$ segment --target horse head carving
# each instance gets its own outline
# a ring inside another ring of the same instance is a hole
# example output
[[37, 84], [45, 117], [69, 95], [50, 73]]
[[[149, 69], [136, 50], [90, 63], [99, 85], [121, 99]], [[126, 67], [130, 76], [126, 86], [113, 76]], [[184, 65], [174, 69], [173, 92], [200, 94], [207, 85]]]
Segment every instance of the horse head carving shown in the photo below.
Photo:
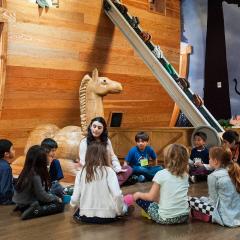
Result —
[[[40, 144], [43, 139], [49, 137], [54, 139], [58, 143], [57, 156], [61, 161], [61, 163], [67, 159], [71, 160], [75, 160], [78, 156], [79, 146], [80, 141], [83, 137], [92, 118], [99, 116], [104, 117], [103, 98], [105, 96], [108, 94], [120, 93], [122, 90], [122, 85], [118, 82], [111, 80], [106, 77], [98, 77], [98, 70], [94, 68], [91, 78], [88, 74], [84, 76], [81, 82], [79, 90], [80, 114], [81, 123], [80, 126], [67, 126], [61, 129], [59, 129], [56, 125], [52, 124], [43, 124], [36, 127], [30, 134], [27, 141], [24, 151], [25, 154], [31, 146], [36, 144]], [[22, 156], [15, 160], [13, 164], [19, 165], [23, 165], [23, 156]], [[64, 163], [63, 168], [64, 170]]]
[[118, 82], [108, 79], [110, 78], [104, 77], [99, 77], [98, 74], [98, 70], [94, 69], [91, 78], [89, 75], [85, 75], [82, 80], [81, 85], [79, 90], [80, 112], [81, 124], [82, 132], [86, 132], [87, 127], [92, 119], [95, 117], [100, 116], [104, 117], [103, 98], [105, 96], [108, 94], [120, 93], [122, 90], [122, 85]]

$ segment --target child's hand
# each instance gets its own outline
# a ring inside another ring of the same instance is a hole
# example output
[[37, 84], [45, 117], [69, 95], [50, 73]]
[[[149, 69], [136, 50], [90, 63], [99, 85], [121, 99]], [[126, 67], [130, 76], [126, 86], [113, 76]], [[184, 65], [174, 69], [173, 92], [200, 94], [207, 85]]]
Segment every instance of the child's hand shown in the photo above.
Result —
[[124, 160], [123, 166], [128, 166], [128, 163], [125, 161]]
[[129, 169], [122, 169], [117, 172], [119, 173], [127, 172], [127, 170]]
[[199, 167], [200, 167], [204, 165], [200, 162], [196, 162], [195, 164], [194, 162], [194, 166]]
[[82, 166], [80, 162], [80, 160], [78, 157], [77, 159], [73, 161], [75, 170], [78, 171], [80, 170]]
[[133, 197], [134, 201], [138, 200], [140, 197], [140, 192], [137, 192], [133, 194]]

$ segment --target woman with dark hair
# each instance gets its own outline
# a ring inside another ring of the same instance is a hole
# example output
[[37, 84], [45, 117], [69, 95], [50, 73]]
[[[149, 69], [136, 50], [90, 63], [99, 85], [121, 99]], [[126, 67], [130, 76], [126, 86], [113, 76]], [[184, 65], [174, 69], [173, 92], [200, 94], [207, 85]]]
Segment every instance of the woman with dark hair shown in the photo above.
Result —
[[61, 198], [58, 197], [49, 193], [50, 183], [50, 179], [47, 167], [47, 156], [45, 150], [41, 147], [37, 145], [33, 145], [27, 152], [26, 158], [23, 169], [19, 176], [18, 180], [16, 184], [15, 189], [13, 200], [17, 206], [15, 210], [19, 210], [22, 214], [21, 217], [23, 220], [42, 216], [49, 215], [61, 212], [64, 210], [64, 205], [62, 202]]
[[127, 180], [132, 173], [132, 171], [131, 167], [127, 166], [121, 167], [120, 163], [118, 159], [113, 150], [111, 142], [109, 138], [108, 139], [108, 134], [107, 125], [103, 117], [97, 117], [93, 119], [92, 119], [90, 124], [88, 127], [88, 132], [87, 137], [82, 139], [80, 143], [79, 151], [80, 165], [83, 166], [85, 165], [85, 159], [87, 148], [89, 144], [96, 141], [96, 142], [100, 142], [106, 146], [104, 147], [106, 147], [111, 160], [111, 164], [113, 169], [117, 174], [118, 180], [120, 185], [127, 181]]
[[224, 132], [222, 136], [223, 140], [223, 145], [226, 147], [230, 148], [230, 149], [232, 153], [232, 160], [240, 165], [240, 148], [239, 135], [236, 131], [230, 130], [228, 130]]

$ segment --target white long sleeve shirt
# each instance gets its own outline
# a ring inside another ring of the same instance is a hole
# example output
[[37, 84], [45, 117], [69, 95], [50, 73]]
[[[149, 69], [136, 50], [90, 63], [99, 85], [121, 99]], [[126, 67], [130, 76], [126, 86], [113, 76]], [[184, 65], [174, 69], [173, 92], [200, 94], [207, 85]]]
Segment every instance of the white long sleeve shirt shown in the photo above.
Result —
[[84, 169], [78, 172], [75, 180], [74, 191], [71, 200], [70, 204], [74, 207], [79, 205], [80, 211], [80, 216], [93, 217], [110, 218], [114, 218], [119, 215], [123, 215], [126, 211], [126, 205], [124, 204], [122, 192], [120, 189], [116, 174], [111, 167], [105, 167], [105, 170], [103, 167], [103, 174], [102, 178], [100, 168], [97, 168], [97, 180], [94, 180], [89, 183], [85, 183], [86, 175], [86, 170]]
[[[112, 145], [110, 139], [108, 139], [107, 146], [108, 153], [110, 154], [110, 157], [112, 161], [112, 164], [114, 171], [118, 173], [121, 169], [121, 166], [119, 161], [113, 150]], [[87, 148], [87, 138], [83, 138], [80, 143], [79, 150], [79, 155], [80, 163], [83, 167], [85, 164], [85, 159]]]

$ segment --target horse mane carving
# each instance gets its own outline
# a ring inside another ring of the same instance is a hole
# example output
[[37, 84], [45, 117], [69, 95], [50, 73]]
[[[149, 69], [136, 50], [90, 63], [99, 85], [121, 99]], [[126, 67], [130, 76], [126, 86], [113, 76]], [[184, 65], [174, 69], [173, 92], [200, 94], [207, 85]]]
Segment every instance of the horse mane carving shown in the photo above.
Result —
[[[58, 146], [57, 153], [57, 157], [61, 162], [62, 167], [65, 171], [69, 172], [69, 167], [65, 167], [69, 163], [78, 158], [79, 144], [81, 140], [87, 132], [87, 128], [91, 120], [95, 117], [99, 116], [104, 117], [103, 97], [111, 93], [120, 93], [122, 90], [122, 85], [118, 82], [111, 80], [106, 77], [98, 77], [98, 70], [94, 69], [92, 73], [92, 78], [87, 74], [83, 77], [80, 86], [79, 91], [80, 113], [80, 126], [67, 126], [61, 129], [60, 129], [54, 124], [41, 124], [31, 131], [24, 149], [24, 154], [26, 154], [28, 150], [31, 146], [36, 144], [40, 144], [44, 138], [53, 138], [57, 142]], [[21, 156], [13, 162], [13, 167], [15, 165], [22, 166], [25, 160], [25, 156]]]
[[85, 132], [87, 128], [87, 124], [86, 109], [86, 102], [87, 102], [86, 98], [86, 94], [87, 86], [89, 82], [91, 79], [91, 78], [88, 74], [84, 76], [81, 82], [81, 84], [79, 90], [79, 96], [80, 108], [80, 112], [81, 126], [82, 132]]

